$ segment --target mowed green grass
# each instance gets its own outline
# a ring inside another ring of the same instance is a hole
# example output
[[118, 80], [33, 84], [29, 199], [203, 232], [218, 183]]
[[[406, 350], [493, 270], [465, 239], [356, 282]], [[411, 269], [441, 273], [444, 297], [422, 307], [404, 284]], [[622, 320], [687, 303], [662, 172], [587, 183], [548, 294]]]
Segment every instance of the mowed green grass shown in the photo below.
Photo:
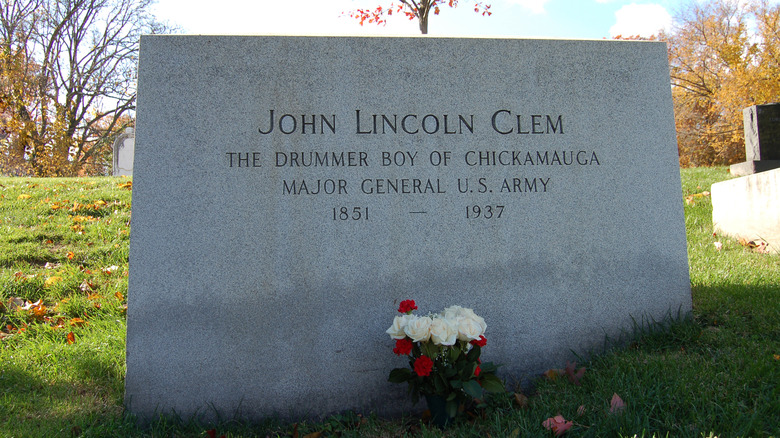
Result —
[[[780, 256], [757, 253], [733, 240], [712, 234], [711, 201], [706, 194], [712, 183], [729, 178], [726, 168], [682, 169], [687, 232], [694, 311], [691, 317], [672, 315], [673, 319], [635, 328], [630, 340], [577, 365], [587, 367], [579, 387], [564, 377], [537, 379], [531, 388], [514, 388], [529, 398], [527, 406], [518, 405], [514, 391], [492, 399], [488, 408], [469, 416], [444, 431], [429, 427], [417, 415], [399, 419], [384, 419], [347, 413], [316, 422], [286, 423], [274, 420], [258, 425], [234, 424], [203, 425], [164, 417], [141, 429], [123, 411], [124, 347], [131, 198], [129, 178], [50, 179], [0, 178], [0, 433], [2, 437], [174, 436], [179, 437], [236, 436], [341, 436], [500, 437], [555, 436], [541, 425], [544, 420], [557, 414], [574, 423], [565, 436], [734, 436], [757, 437], [780, 436]], [[615, 393], [626, 403], [622, 410], [610, 412], [610, 401]]]

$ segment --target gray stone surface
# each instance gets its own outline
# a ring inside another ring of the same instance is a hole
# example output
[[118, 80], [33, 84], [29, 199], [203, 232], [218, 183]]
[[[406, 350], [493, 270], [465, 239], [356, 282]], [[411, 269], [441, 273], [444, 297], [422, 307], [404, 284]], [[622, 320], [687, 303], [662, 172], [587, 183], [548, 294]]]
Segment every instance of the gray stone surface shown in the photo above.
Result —
[[712, 185], [711, 194], [713, 209], [713, 223], [715, 231], [736, 238], [742, 238], [749, 241], [754, 240], [761, 240], [767, 242], [767, 249], [775, 253], [779, 252], [780, 244], [780, 190], [780, 168], [756, 174], [717, 183]]
[[[386, 383], [389, 370], [407, 363], [392, 353], [393, 343], [386, 333], [401, 299], [416, 299], [422, 311], [437, 311], [454, 304], [472, 308], [488, 322], [484, 359], [504, 364], [501, 370], [510, 383], [573, 359], [572, 350], [586, 354], [631, 327], [632, 319], [659, 318], [691, 309], [684, 223], [666, 46], [657, 42], [417, 38], [147, 36], [141, 40], [128, 312], [126, 406], [143, 419], [158, 413], [249, 418], [317, 416], [348, 409], [391, 414], [410, 409], [405, 386]], [[313, 152], [321, 165], [305, 166]]]

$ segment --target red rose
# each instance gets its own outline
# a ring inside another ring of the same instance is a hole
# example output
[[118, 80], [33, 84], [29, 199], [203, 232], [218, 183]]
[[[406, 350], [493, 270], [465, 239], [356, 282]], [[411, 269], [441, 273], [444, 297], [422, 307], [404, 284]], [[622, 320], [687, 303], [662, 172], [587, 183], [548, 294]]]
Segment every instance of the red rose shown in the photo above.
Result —
[[414, 370], [417, 375], [421, 377], [429, 376], [431, 374], [433, 366], [433, 361], [428, 357], [423, 355], [418, 358], [414, 363]]
[[474, 371], [474, 376], [477, 377], [480, 375], [481, 371], [480, 367], [478, 366], [477, 366]]
[[407, 338], [406, 338], [396, 340], [396, 345], [392, 352], [398, 355], [407, 355], [411, 353], [413, 346], [413, 342]]
[[417, 309], [418, 308], [414, 300], [405, 300], [400, 303], [398, 311], [401, 313], [407, 313]]
[[470, 341], [471, 344], [476, 346], [483, 347], [486, 345], [486, 338], [483, 336], [479, 336], [481, 337], [477, 340], [474, 340]]

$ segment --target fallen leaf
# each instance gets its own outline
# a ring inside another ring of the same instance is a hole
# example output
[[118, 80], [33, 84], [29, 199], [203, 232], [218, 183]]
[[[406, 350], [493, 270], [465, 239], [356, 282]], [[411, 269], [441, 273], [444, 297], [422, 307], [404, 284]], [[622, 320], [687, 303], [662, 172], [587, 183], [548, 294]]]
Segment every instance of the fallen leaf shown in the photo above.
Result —
[[79, 287], [83, 292], [88, 293], [96, 289], [96, 286], [92, 283], [86, 280], [84, 280], [80, 285]]
[[75, 254], [71, 251], [70, 250], [67, 254], [67, 258], [71, 260], [75, 257]]
[[514, 393], [514, 401], [517, 406], [523, 409], [528, 408], [529, 401], [527, 397], [524, 395], [520, 393]]
[[580, 416], [584, 415], [585, 411], [585, 407], [584, 405], [580, 405], [577, 410], [577, 415]]
[[558, 414], [557, 416], [549, 418], [542, 423], [543, 427], [544, 427], [548, 430], [552, 430], [558, 437], [567, 431], [572, 427], [573, 423], [572, 421], [566, 421], [564, 417]]
[[567, 366], [566, 364], [565, 372], [570, 381], [579, 387], [582, 384], [578, 381], [583, 376], [585, 372], [585, 368], [583, 367], [575, 370], [576, 362], [567, 362]]
[[29, 310], [35, 307], [42, 305], [42, 299], [37, 300], [39, 301], [33, 302], [27, 301], [25, 305], [22, 308], [22, 310]]
[[77, 317], [70, 319], [69, 323], [71, 326], [82, 327], [88, 324], [88, 322], [78, 317]]
[[741, 245], [760, 253], [768, 253], [768, 246], [767, 242], [760, 240], [753, 240], [749, 241], [741, 237], [738, 241]]
[[40, 299], [35, 306], [34, 304], [29, 310], [32, 316], [37, 319], [42, 319], [45, 317], [48, 310], [42, 303]]
[[31, 198], [31, 195], [27, 194], [21, 194], [16, 198], [19, 200], [23, 200]]
[[8, 300], [9, 306], [9, 310], [13, 310], [17, 308], [21, 308], [23, 307], [25, 303], [23, 299], [18, 297], [13, 297]]
[[549, 369], [543, 373], [544, 377], [545, 377], [550, 380], [554, 380], [559, 376], [560, 372], [560, 370], [556, 369]]
[[623, 400], [615, 393], [614, 393], [610, 402], [610, 414], [614, 414], [622, 412], [626, 406]]
[[123, 294], [121, 292], [117, 291], [114, 295], [119, 301], [122, 301], [124, 298]]
[[53, 276], [47, 278], [44, 283], [44, 287], [48, 288], [64, 280], [61, 276]]
[[68, 333], [66, 337], [67, 341], [68, 344], [72, 344], [75, 343], [75, 336], [72, 331]]
[[321, 430], [317, 432], [314, 432], [303, 436], [303, 438], [319, 438], [322, 434]]

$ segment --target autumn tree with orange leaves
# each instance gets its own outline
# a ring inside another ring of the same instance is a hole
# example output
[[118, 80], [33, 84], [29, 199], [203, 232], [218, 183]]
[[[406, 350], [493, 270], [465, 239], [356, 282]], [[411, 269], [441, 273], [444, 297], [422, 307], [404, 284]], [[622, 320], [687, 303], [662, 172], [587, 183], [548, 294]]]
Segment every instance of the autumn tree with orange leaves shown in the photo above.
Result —
[[[365, 22], [376, 24], [386, 24], [387, 17], [396, 14], [403, 14], [410, 20], [417, 19], [421, 33], [428, 34], [428, 23], [431, 11], [435, 15], [439, 15], [442, 6], [448, 6], [453, 8], [458, 5], [458, 0], [399, 0], [399, 3], [392, 3], [388, 6], [379, 6], [374, 9], [358, 9], [349, 13], [349, 16], [358, 20], [362, 26]], [[478, 1], [474, 1], [473, 7], [475, 12], [487, 16], [491, 16], [490, 6]]]
[[0, 3], [0, 164], [3, 174], [45, 176], [63, 176], [103, 172], [106, 165], [107, 150], [110, 157], [111, 139], [122, 131], [135, 107], [135, 81], [139, 34], [164, 31], [151, 14], [151, 0], [8, 0]]
[[780, 7], [763, 0], [710, 0], [690, 3], [677, 19], [677, 26], [668, 34], [661, 34], [659, 38], [668, 42], [680, 162], [682, 166], [724, 165], [745, 161], [743, 122], [743, 107], [780, 101]]

